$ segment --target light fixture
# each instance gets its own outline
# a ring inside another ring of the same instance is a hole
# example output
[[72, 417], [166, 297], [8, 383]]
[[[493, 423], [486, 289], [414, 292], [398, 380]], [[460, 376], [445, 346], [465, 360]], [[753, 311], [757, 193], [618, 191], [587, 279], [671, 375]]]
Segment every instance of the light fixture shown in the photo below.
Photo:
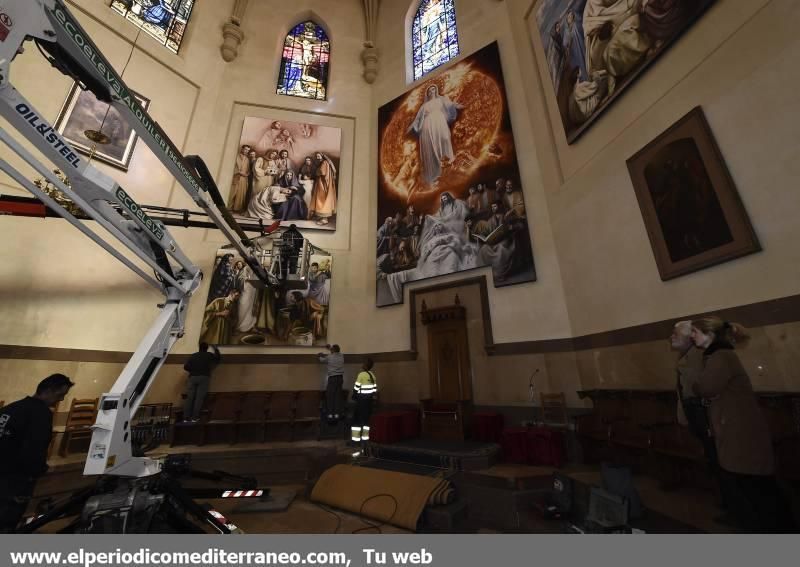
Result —
[[[98, 145], [106, 145], [111, 143], [111, 138], [102, 131], [111, 108], [111, 103], [109, 103], [102, 121], [101, 122], [98, 130], [90, 129], [85, 130], [84, 134], [86, 138], [93, 142], [89, 159], [91, 161]], [[127, 60], [120, 75], [121, 80], [123, 77], [134, 52], [141, 32], [141, 27], [139, 29], [133, 43]]]

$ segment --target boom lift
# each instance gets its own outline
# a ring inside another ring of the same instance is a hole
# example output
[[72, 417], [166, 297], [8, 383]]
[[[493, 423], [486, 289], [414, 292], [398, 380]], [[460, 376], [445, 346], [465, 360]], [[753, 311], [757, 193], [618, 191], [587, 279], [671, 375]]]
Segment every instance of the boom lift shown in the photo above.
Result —
[[[69, 187], [4, 129], [0, 128], [0, 141], [68, 197], [151, 270], [155, 271], [155, 278], [115, 248], [111, 242], [88, 227], [20, 173], [11, 163], [0, 157], [0, 169], [165, 296], [158, 316], [109, 392], [102, 396], [83, 474], [101, 477], [97, 485], [27, 525], [23, 531], [33, 531], [55, 518], [81, 510], [81, 518], [70, 527], [79, 531], [141, 532], [168, 527], [180, 531], [203, 531], [190, 517], [224, 534], [236, 528], [193, 501], [189, 492], [181, 488], [176, 479], [187, 473], [187, 461], [181, 458], [153, 459], [132, 451], [130, 423], [175, 342], [183, 336], [187, 303], [200, 284], [202, 273], [182, 251], [163, 222], [153, 219], [123, 187], [85, 161], [21, 93], [12, 86], [11, 64], [27, 41], [32, 40], [53, 66], [119, 112], [248, 264], [256, 278], [266, 286], [280, 286], [280, 281], [263, 267], [254, 251], [254, 244], [230, 214], [201, 158], [182, 155], [159, 125], [151, 118], [66, 7], [64, 0], [0, 0], [0, 115], [32, 145], [69, 177]], [[247, 492], [262, 495], [246, 479], [238, 479]]]

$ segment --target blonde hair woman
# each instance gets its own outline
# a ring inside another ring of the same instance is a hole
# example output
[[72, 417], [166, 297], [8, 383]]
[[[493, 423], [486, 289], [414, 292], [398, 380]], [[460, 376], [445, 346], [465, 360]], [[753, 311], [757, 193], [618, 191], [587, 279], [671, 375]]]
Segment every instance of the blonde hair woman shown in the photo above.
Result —
[[738, 324], [725, 321], [717, 316], [708, 316], [692, 321], [692, 340], [697, 347], [703, 350], [703, 371], [693, 387], [694, 393], [707, 400], [709, 418], [718, 454], [724, 498], [740, 526], [752, 532], [775, 532], [787, 529], [791, 522], [774, 475], [775, 465], [770, 432], [755, 395], [749, 376], [734, 350], [735, 346], [746, 344], [749, 339], [746, 329]]

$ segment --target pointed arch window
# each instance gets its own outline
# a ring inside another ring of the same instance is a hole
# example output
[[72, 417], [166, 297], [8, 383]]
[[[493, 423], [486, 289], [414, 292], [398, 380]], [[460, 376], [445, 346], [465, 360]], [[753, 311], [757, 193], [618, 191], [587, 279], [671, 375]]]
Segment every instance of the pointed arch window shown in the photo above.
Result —
[[412, 27], [413, 78], [416, 80], [439, 66], [459, 55], [459, 45], [457, 32], [454, 0], [421, 0], [413, 20]]
[[288, 95], [326, 101], [328, 85], [330, 53], [330, 41], [324, 29], [314, 21], [308, 20], [293, 27], [287, 35], [284, 42], [277, 89], [278, 94]]
[[116, 12], [158, 41], [173, 53], [178, 53], [190, 18], [195, 0], [111, 0], [110, 7]]

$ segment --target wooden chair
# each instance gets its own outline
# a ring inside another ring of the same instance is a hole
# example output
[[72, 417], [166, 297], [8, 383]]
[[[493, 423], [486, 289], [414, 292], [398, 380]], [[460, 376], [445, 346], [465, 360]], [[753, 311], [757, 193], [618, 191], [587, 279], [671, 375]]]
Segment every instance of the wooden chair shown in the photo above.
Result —
[[60, 456], [66, 456], [71, 450], [73, 442], [78, 441], [85, 441], [86, 445], [80, 450], [88, 450], [88, 445], [91, 439], [92, 433], [91, 427], [95, 422], [97, 414], [99, 399], [95, 398], [92, 399], [72, 399], [68, 416], [59, 451]]
[[[51, 439], [48, 448], [47, 454], [48, 460], [52, 455], [54, 449], [56, 445], [56, 441], [59, 441], [60, 446], [60, 440], [59, 436], [62, 432], [59, 426], [54, 426], [51, 435]], [[60, 401], [50, 408], [53, 418], [54, 424], [58, 413], [59, 408], [62, 402]], [[0, 407], [4, 407], [4, 401], [2, 406]]]
[[268, 405], [270, 396], [270, 392], [248, 392], [243, 394], [240, 409], [239, 417], [236, 423], [235, 430], [235, 443], [240, 442], [242, 429], [256, 429], [258, 432], [258, 441], [263, 443], [265, 440], [265, 431], [267, 420]]
[[175, 413], [175, 417], [172, 426], [169, 446], [172, 447], [178, 445], [199, 445], [203, 444], [205, 428], [203, 423], [207, 420], [210, 413], [210, 409], [215, 397], [216, 393], [209, 393], [204, 400], [200, 413], [200, 422], [187, 422], [183, 420], [183, 407], [186, 394], [182, 395], [182, 401], [179, 407]]
[[312, 428], [316, 425], [316, 439], [320, 439], [320, 432], [322, 400], [322, 391], [310, 390], [308, 391], [299, 391], [297, 396], [294, 421], [296, 423], [309, 424]]
[[290, 429], [290, 440], [294, 440], [294, 433], [295, 401], [297, 392], [293, 391], [274, 391], [270, 396], [266, 430], [267, 432], [271, 429], [270, 425], [288, 425]]
[[577, 437], [581, 444], [587, 462], [601, 461], [609, 456], [613, 424], [627, 418], [629, 412], [628, 393], [624, 391], [598, 390], [586, 392], [578, 392], [580, 397], [591, 397], [594, 407], [591, 412], [583, 415], [577, 416], [575, 420]]
[[[202, 444], [206, 444], [209, 440], [213, 443], [219, 438], [226, 439], [230, 445], [235, 442], [235, 425], [238, 419], [239, 415], [242, 394], [239, 392], [226, 392], [224, 393], [215, 393], [213, 400], [210, 406], [209, 417], [207, 421], [203, 423], [203, 431]], [[224, 431], [225, 435], [218, 435]]]
[[131, 440], [134, 453], [139, 452], [143, 454], [169, 440], [172, 411], [172, 403], [158, 403], [156, 404], [143, 404], [139, 406], [130, 424]]
[[706, 464], [703, 444], [686, 428], [676, 422], [670, 426], [657, 429], [653, 432], [653, 461], [651, 467], [651, 472], [660, 482], [662, 487], [666, 489], [674, 488], [692, 479], [697, 479], [698, 475], [692, 473], [698, 471], [706, 472]]
[[464, 441], [466, 435], [465, 428], [471, 422], [472, 412], [472, 400], [449, 401], [428, 399], [421, 400], [422, 432], [424, 438], [438, 440]]
[[544, 424], [549, 427], [566, 429], [569, 423], [565, 395], [562, 391], [557, 393], [541, 393], [540, 398], [542, 410], [542, 420]]
[[676, 400], [671, 392], [666, 394], [645, 391], [630, 393], [626, 415], [616, 420], [610, 425], [609, 434], [609, 446], [613, 462], [637, 468], [646, 463], [651, 467], [656, 465], [651, 453], [656, 437], [657, 431], [670, 428], [676, 424]]

